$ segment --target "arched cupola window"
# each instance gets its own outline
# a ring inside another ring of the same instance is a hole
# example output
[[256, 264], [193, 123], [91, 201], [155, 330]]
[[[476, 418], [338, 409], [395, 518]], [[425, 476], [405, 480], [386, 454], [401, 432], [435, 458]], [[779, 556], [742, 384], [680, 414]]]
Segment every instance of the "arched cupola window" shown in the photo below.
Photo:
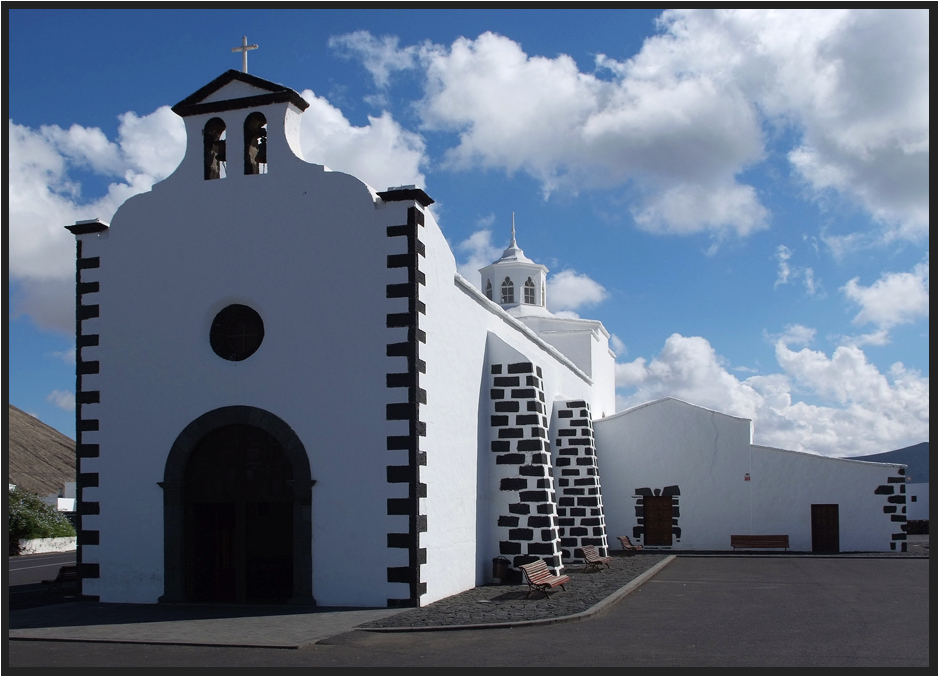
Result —
[[259, 112], [254, 112], [247, 117], [244, 124], [244, 171], [246, 175], [266, 173], [267, 169], [266, 147], [267, 125], [265, 116]]
[[504, 304], [514, 303], [514, 286], [509, 277], [506, 277], [501, 286], [501, 303]]
[[545, 285], [543, 281], [542, 285], [542, 289], [541, 304], [543, 307], [546, 306], [546, 294]]
[[491, 280], [487, 280], [485, 292], [486, 296], [489, 300], [493, 300], [493, 293]]
[[535, 303], [535, 286], [533, 281], [530, 276], [524, 284], [524, 303], [534, 305]]
[[226, 162], [226, 143], [225, 138], [226, 126], [223, 120], [217, 117], [209, 120], [203, 130], [204, 152], [204, 180], [224, 178]]

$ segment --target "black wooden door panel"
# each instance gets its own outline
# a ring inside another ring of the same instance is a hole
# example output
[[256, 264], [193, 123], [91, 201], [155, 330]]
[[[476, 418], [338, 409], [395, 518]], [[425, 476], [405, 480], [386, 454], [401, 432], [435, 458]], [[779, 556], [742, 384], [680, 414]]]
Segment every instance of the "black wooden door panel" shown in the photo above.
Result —
[[812, 551], [822, 553], [836, 553], [840, 551], [839, 508], [838, 504], [811, 504]]
[[647, 496], [643, 498], [644, 516], [644, 545], [668, 546], [672, 545], [672, 498], [668, 496]]

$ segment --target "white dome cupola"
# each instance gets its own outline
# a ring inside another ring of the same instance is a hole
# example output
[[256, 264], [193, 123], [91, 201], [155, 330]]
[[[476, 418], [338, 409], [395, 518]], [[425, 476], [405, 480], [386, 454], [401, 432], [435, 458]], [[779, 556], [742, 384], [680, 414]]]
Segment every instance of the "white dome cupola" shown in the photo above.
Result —
[[515, 225], [513, 212], [511, 242], [498, 260], [480, 270], [482, 290], [489, 299], [499, 304], [506, 309], [517, 309], [522, 312], [546, 308], [546, 275], [548, 270], [545, 266], [534, 262], [526, 256], [516, 242]]

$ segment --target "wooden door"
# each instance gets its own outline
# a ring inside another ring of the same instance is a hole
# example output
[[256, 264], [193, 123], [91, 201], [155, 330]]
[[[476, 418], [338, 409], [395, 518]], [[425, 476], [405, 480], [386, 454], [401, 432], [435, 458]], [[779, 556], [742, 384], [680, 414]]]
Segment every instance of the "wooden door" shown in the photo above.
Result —
[[668, 546], [672, 545], [672, 496], [643, 496], [644, 532], [644, 545]]
[[818, 553], [836, 553], [840, 551], [839, 517], [839, 504], [811, 504], [812, 551]]
[[280, 445], [269, 434], [253, 426], [233, 425], [221, 428], [207, 435], [192, 452], [186, 470], [186, 545], [187, 597], [194, 601], [225, 603], [264, 602], [284, 602], [291, 596], [293, 586], [293, 502], [289, 484], [292, 478], [292, 468]]

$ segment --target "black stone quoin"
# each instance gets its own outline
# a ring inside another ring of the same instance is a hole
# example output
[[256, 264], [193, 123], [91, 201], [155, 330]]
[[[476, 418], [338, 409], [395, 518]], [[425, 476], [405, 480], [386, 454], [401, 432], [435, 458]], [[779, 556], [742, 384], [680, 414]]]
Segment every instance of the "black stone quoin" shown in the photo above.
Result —
[[421, 287], [426, 284], [426, 275], [419, 269], [426, 250], [419, 237], [424, 221], [424, 213], [418, 205], [425, 207], [434, 202], [421, 189], [403, 188], [378, 193], [384, 202], [415, 201], [415, 205], [407, 208], [407, 223], [388, 227], [386, 233], [389, 238], [406, 238], [407, 253], [387, 255], [387, 268], [407, 268], [408, 283], [387, 284], [385, 298], [394, 299], [407, 298], [409, 311], [388, 313], [385, 326], [392, 330], [407, 329], [407, 341], [388, 343], [385, 354], [390, 357], [406, 357], [407, 372], [386, 374], [386, 386], [394, 392], [407, 388], [406, 401], [391, 401], [386, 406], [386, 420], [407, 420], [409, 434], [387, 437], [387, 450], [407, 450], [408, 465], [388, 466], [388, 483], [408, 484], [408, 498], [388, 499], [388, 514], [408, 516], [408, 531], [404, 533], [388, 533], [387, 548], [407, 549], [408, 566], [387, 567], [387, 582], [409, 584], [409, 595], [405, 598], [388, 598], [388, 607], [412, 607], [420, 605], [420, 596], [426, 593], [426, 583], [421, 581], [421, 565], [426, 563], [426, 549], [419, 548], [419, 534], [427, 529], [427, 517], [419, 512], [420, 499], [427, 496], [427, 485], [421, 482], [421, 466], [426, 465], [426, 452], [421, 449], [421, 438], [426, 435], [426, 426], [420, 417], [420, 406], [427, 403], [427, 392], [420, 387], [420, 376], [427, 369], [420, 357], [421, 344], [426, 343], [426, 333], [420, 329], [420, 319], [428, 310], [420, 299]]

